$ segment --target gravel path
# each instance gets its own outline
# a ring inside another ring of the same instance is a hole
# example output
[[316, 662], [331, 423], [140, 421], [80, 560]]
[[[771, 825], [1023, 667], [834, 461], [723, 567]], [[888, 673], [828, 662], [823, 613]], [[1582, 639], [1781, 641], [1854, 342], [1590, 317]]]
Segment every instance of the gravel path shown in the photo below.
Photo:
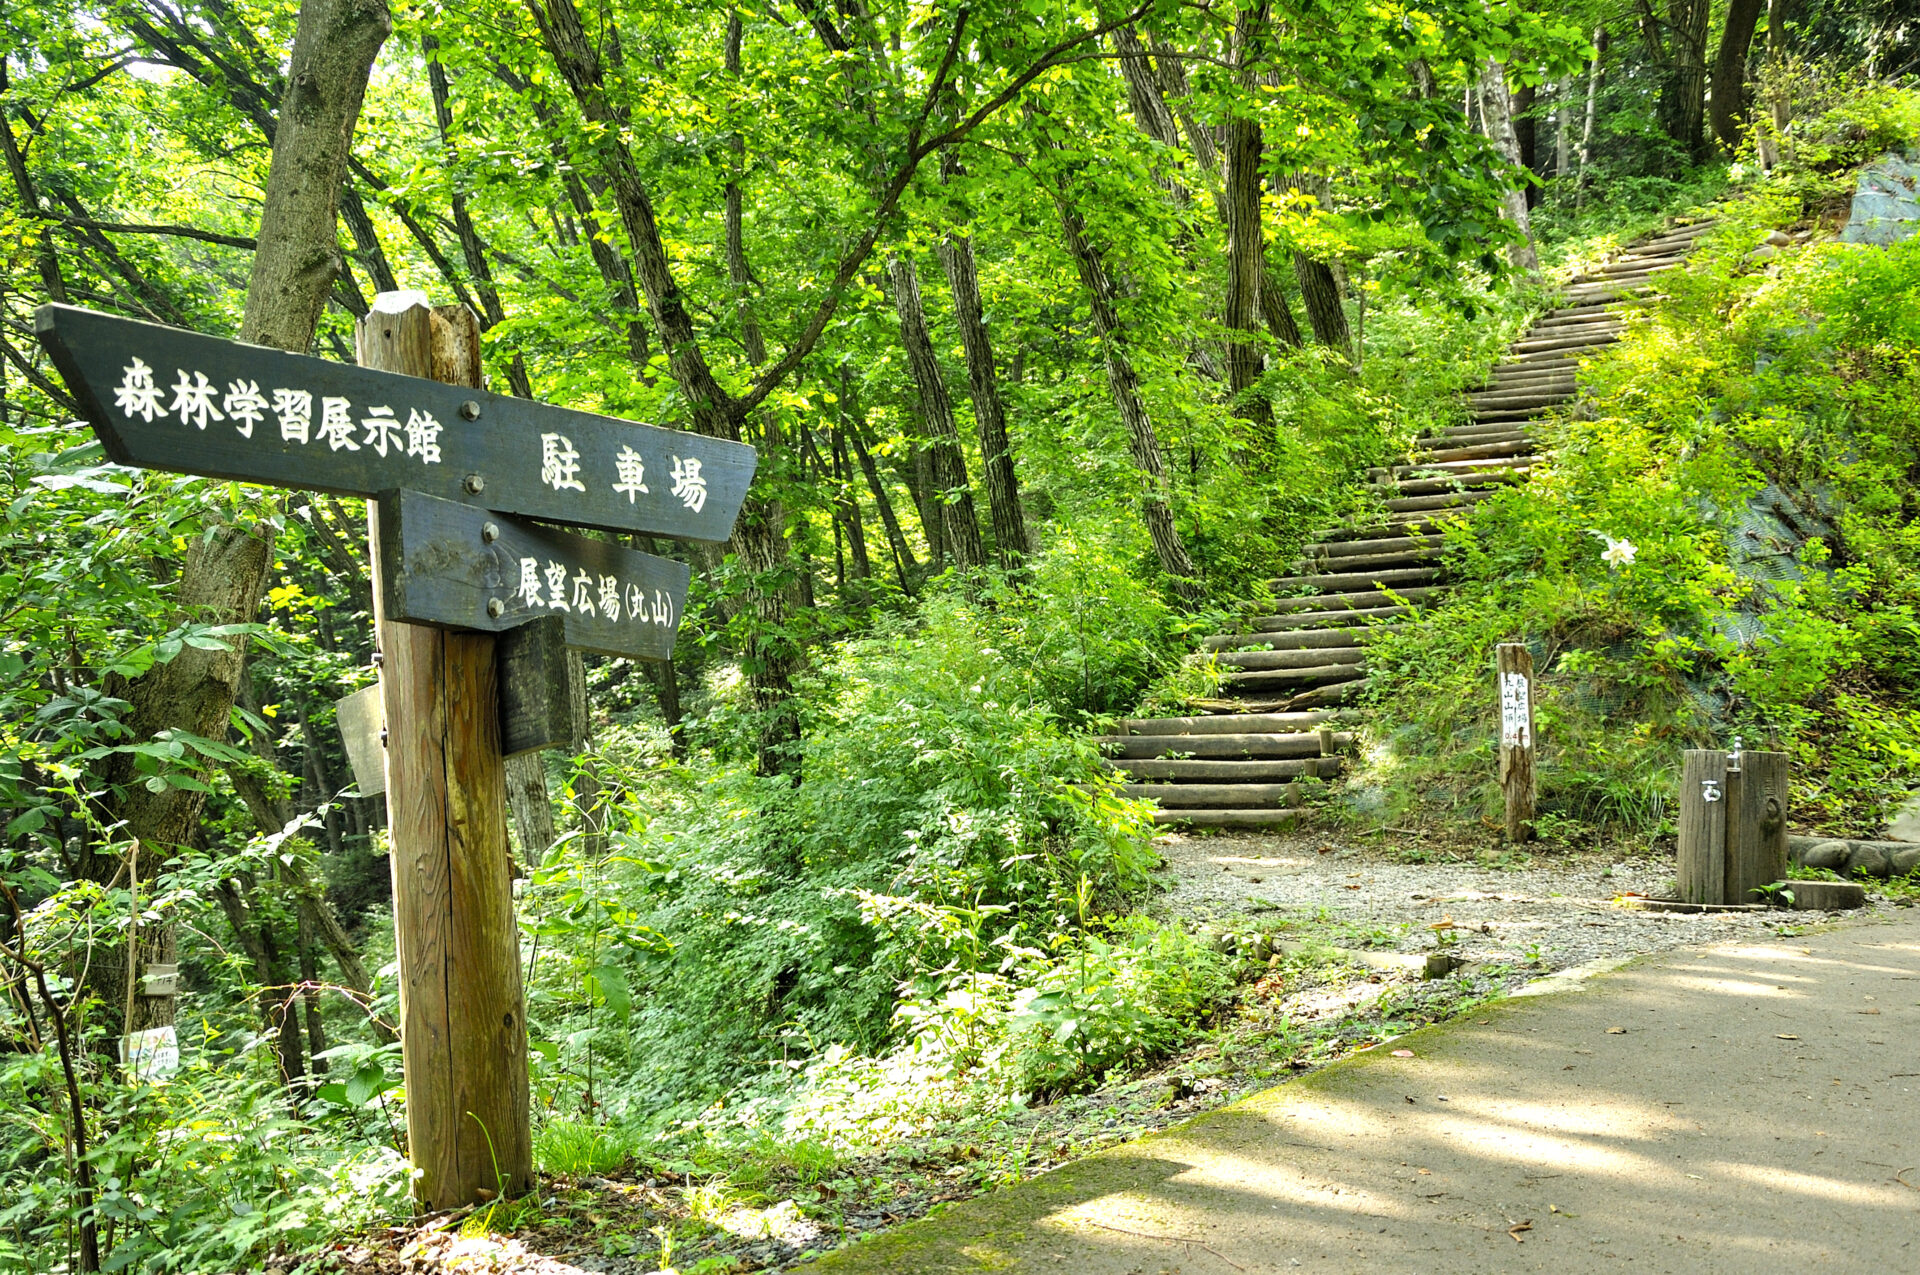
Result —
[[[1451, 861], [1407, 862], [1384, 849], [1364, 848], [1326, 837], [1252, 833], [1216, 835], [1172, 834], [1156, 843], [1167, 860], [1165, 891], [1151, 906], [1156, 916], [1251, 930], [1275, 930], [1347, 945], [1411, 952], [1433, 952], [1440, 931], [1456, 937], [1455, 953], [1466, 961], [1526, 965], [1551, 971], [1594, 960], [1774, 934], [1784, 921], [1780, 913], [1675, 914], [1622, 907], [1613, 901], [1625, 894], [1662, 895], [1672, 891], [1672, 867], [1665, 859], [1637, 858], [1615, 862], [1588, 855], [1541, 853], [1512, 868]], [[1435, 931], [1451, 919], [1456, 929]]]

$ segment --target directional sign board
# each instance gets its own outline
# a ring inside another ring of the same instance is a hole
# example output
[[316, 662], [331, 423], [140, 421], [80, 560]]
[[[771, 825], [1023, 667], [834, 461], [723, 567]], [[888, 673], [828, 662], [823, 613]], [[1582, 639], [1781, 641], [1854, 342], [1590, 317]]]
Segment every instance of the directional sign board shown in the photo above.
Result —
[[379, 527], [384, 611], [387, 619], [488, 632], [506, 631], [543, 616], [557, 616], [564, 622], [567, 646], [637, 659], [668, 660], [684, 609], [690, 574], [688, 565], [407, 490], [379, 496]]
[[113, 461], [120, 464], [364, 497], [404, 487], [467, 506], [558, 522], [696, 541], [725, 541], [756, 469], [751, 446], [437, 382], [316, 359], [61, 305], [45, 305], [35, 313], [38, 335]]

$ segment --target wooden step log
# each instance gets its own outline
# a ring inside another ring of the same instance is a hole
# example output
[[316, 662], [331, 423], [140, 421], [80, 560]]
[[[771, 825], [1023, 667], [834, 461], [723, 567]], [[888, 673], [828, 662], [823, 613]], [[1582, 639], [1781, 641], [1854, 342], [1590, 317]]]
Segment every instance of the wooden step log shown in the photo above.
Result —
[[1503, 393], [1469, 394], [1466, 398], [1467, 405], [1474, 410], [1507, 410], [1540, 409], [1556, 407], [1572, 400], [1577, 392], [1574, 386], [1556, 388], [1522, 390]]
[[[1325, 712], [1190, 716], [1142, 719], [1124, 719], [1120, 724], [1122, 734], [1147, 736], [1164, 735], [1255, 733], [1280, 734], [1295, 733], [1318, 740], [1320, 727], [1333, 720], [1335, 715]], [[1352, 741], [1352, 733], [1334, 732], [1332, 737], [1337, 747], [1346, 747], [1340, 740]]]
[[1354, 700], [1367, 682], [1362, 678], [1346, 682], [1323, 685], [1296, 695], [1287, 700], [1287, 709], [1294, 710], [1316, 707], [1344, 705]]
[[1531, 432], [1524, 424], [1509, 424], [1496, 422], [1488, 425], [1472, 425], [1452, 427], [1439, 434], [1419, 440], [1419, 445], [1471, 445], [1479, 442], [1504, 441], [1514, 438], [1531, 436]]
[[1306, 559], [1296, 565], [1302, 571], [1334, 571], [1342, 573], [1371, 572], [1435, 565], [1441, 557], [1442, 547], [1429, 547], [1364, 555], [1358, 555], [1329, 559]]
[[[1361, 607], [1300, 612], [1249, 617], [1248, 623], [1255, 638], [1327, 632], [1344, 633], [1346, 629], [1318, 627], [1329, 625], [1348, 625], [1360, 620], [1376, 623], [1412, 616], [1416, 608], [1411, 605]], [[1402, 596], [1422, 590], [1395, 591]], [[1383, 595], [1369, 595], [1376, 601]], [[1409, 599], [1416, 603], [1423, 599]]]
[[1268, 587], [1276, 593], [1302, 589], [1313, 589], [1335, 594], [1355, 590], [1386, 585], [1417, 585], [1428, 584], [1441, 578], [1442, 570], [1438, 567], [1397, 569], [1379, 572], [1340, 572], [1293, 575], [1268, 581]]
[[1594, 274], [1609, 279], [1625, 275], [1646, 274], [1685, 263], [1687, 254], [1637, 256], [1602, 265]]
[[1382, 514], [1364, 524], [1323, 532], [1323, 543], [1357, 541], [1365, 539], [1437, 534], [1441, 529], [1440, 520], [1428, 520], [1429, 525], [1423, 525], [1420, 521], [1393, 520]]
[[[1345, 617], [1349, 622], [1356, 612], [1400, 605], [1376, 589], [1276, 599], [1269, 604], [1275, 609], [1272, 617], [1260, 617], [1253, 622], [1257, 627], [1261, 618], [1301, 620], [1304, 613], [1324, 613], [1329, 616]], [[1407, 603], [1423, 603], [1435, 590], [1435, 586], [1393, 586], [1391, 594]]]
[[[1341, 758], [1314, 758], [1222, 761], [1175, 759], [1145, 759], [1104, 763], [1104, 769], [1139, 780], [1156, 780], [1198, 787], [1217, 784], [1262, 783], [1284, 784], [1300, 778], [1331, 778], [1341, 773]], [[1327, 762], [1335, 763], [1322, 771], [1322, 765]]]
[[1133, 799], [1155, 800], [1163, 809], [1244, 809], [1286, 806], [1299, 803], [1300, 791], [1290, 783], [1255, 784], [1197, 783], [1129, 784], [1121, 785], [1121, 795]]
[[1464, 392], [1468, 395], [1497, 394], [1556, 389], [1571, 392], [1577, 388], [1578, 365], [1570, 364], [1564, 367], [1556, 366], [1535, 370], [1523, 369], [1501, 373]]
[[1397, 632], [1405, 626], [1381, 624], [1363, 627], [1268, 630], [1214, 635], [1202, 640], [1202, 648], [1210, 650], [1243, 650], [1260, 647], [1278, 651], [1302, 651], [1362, 645], [1383, 633]]
[[1444, 546], [1445, 537], [1441, 535], [1400, 535], [1309, 544], [1304, 551], [1308, 556], [1328, 560], [1353, 556], [1363, 556], [1404, 549], [1437, 548]]
[[1097, 736], [1095, 740], [1106, 759], [1130, 769], [1136, 761], [1167, 758], [1171, 755], [1189, 759], [1248, 759], [1321, 758], [1318, 732], [1286, 732], [1282, 733], [1210, 733], [1174, 735]]
[[1497, 442], [1476, 443], [1468, 446], [1416, 450], [1416, 463], [1451, 463], [1481, 459], [1496, 459], [1524, 457], [1530, 460], [1535, 458], [1536, 441], [1529, 434], [1522, 432], [1509, 439]]
[[1419, 462], [1395, 466], [1388, 469], [1373, 467], [1368, 470], [1369, 478], [1376, 482], [1389, 478], [1429, 478], [1510, 468], [1524, 467], [1531, 462], [1525, 458], [1494, 458], [1483, 462], [1471, 460]]
[[1515, 339], [1520, 341], [1555, 336], [1569, 336], [1622, 331], [1627, 325], [1627, 316], [1621, 313], [1603, 311], [1595, 313], [1577, 315], [1559, 319], [1541, 319]]
[[1619, 336], [1606, 332], [1595, 332], [1517, 341], [1508, 348], [1511, 353], [1523, 356], [1527, 354], [1551, 351], [1574, 351], [1598, 349], [1618, 342]]
[[1287, 808], [1245, 810], [1163, 809], [1154, 811], [1152, 820], [1155, 827], [1196, 828], [1286, 828], [1297, 822], [1301, 814], [1300, 810]]
[[1465, 509], [1496, 494], [1489, 491], [1462, 491], [1436, 495], [1410, 495], [1385, 499], [1381, 502], [1384, 508], [1394, 512], [1431, 511], [1446, 509]]
[[1343, 647], [1320, 647], [1304, 649], [1238, 650], [1219, 653], [1216, 657], [1217, 663], [1224, 668], [1239, 671], [1313, 669], [1342, 664], [1359, 664], [1364, 658], [1364, 652], [1357, 646]]
[[[1378, 485], [1380, 490], [1399, 492], [1401, 498], [1426, 498], [1438, 493], [1472, 494], [1490, 487], [1505, 485], [1524, 480], [1531, 469], [1525, 467], [1480, 470], [1427, 479], [1405, 478]], [[1391, 507], [1394, 501], [1385, 502]]]
[[1557, 307], [1543, 312], [1543, 316], [1550, 319], [1575, 318], [1586, 316], [1599, 316], [1617, 319], [1624, 319], [1636, 313], [1638, 308], [1634, 305], [1609, 302], [1591, 302], [1578, 305]]
[[1314, 667], [1279, 669], [1262, 669], [1227, 672], [1222, 679], [1222, 688], [1240, 693], [1249, 690], [1272, 691], [1279, 688], [1306, 688], [1355, 681], [1364, 681], [1367, 670], [1363, 662], [1358, 664], [1332, 664]]

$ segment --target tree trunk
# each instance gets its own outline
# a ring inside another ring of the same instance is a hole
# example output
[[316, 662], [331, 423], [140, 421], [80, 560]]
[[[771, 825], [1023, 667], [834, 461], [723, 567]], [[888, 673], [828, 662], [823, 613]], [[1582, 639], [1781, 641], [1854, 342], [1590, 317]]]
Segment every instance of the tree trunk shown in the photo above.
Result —
[[[471, 277], [483, 326], [490, 328], [504, 321], [505, 315], [480, 236], [472, 218], [459, 173], [450, 173], [452, 180], [451, 211], [464, 262]], [[438, 133], [450, 171], [458, 160], [451, 133], [453, 121], [450, 105], [450, 83], [438, 53], [438, 41], [430, 35], [422, 39]], [[531, 386], [523, 355], [516, 349], [510, 355], [507, 372], [512, 393], [523, 398], [532, 398]], [[395, 290], [390, 284], [380, 291]]]
[[924, 494], [931, 515], [940, 522], [944, 545], [955, 566], [966, 572], [984, 566], [984, 553], [951, 401], [928, 330], [916, 270], [908, 259], [896, 255], [889, 260], [889, 274], [901, 335], [920, 404], [922, 423], [928, 438], [927, 452], [931, 485]]
[[1557, 179], [1566, 177], [1570, 173], [1574, 148], [1572, 119], [1574, 102], [1572, 81], [1560, 85], [1559, 103], [1556, 113], [1556, 138], [1554, 176]]
[[[1501, 157], [1524, 173], [1525, 169], [1512, 122], [1505, 67], [1490, 57], [1485, 64], [1481, 85], [1482, 108], [1487, 120], [1490, 138]], [[1534, 276], [1538, 275], [1539, 265], [1531, 231], [1527, 196], [1522, 185], [1505, 189], [1502, 195], [1504, 216], [1513, 223], [1520, 238], [1508, 251], [1513, 267]]]
[[1692, 161], [1702, 159], [1704, 149], [1704, 118], [1706, 79], [1706, 47], [1713, 0], [1668, 0], [1664, 50], [1666, 66], [1660, 104], [1662, 121], [1668, 133]]
[[1596, 26], [1593, 39], [1595, 54], [1589, 66], [1586, 91], [1584, 118], [1578, 154], [1579, 167], [1576, 188], [1575, 211], [1577, 216], [1583, 203], [1596, 121], [1598, 95], [1603, 73], [1603, 62], [1609, 38], [1605, 26]]
[[1338, 284], [1329, 266], [1297, 251], [1291, 254], [1296, 278], [1316, 342], [1339, 351], [1349, 361], [1353, 359], [1352, 339]]
[[872, 569], [860, 505], [854, 488], [844, 432], [838, 422], [829, 425], [829, 442], [835, 497], [835, 517], [846, 538], [852, 579], [863, 582], [871, 578]]
[[855, 399], [850, 375], [843, 366], [839, 376], [841, 421], [875, 502], [896, 567], [896, 571], [903, 593], [913, 596], [918, 566], [906, 541], [884, 483], [864, 438], [864, 426], [859, 407]]
[[1003, 569], [1014, 571], [1032, 550], [1021, 502], [1015, 463], [988, 329], [985, 321], [972, 239], [964, 236], [949, 236], [939, 249], [954, 300], [956, 316], [967, 363], [973, 409], [976, 420], [997, 557]]
[[1140, 392], [1139, 378], [1126, 351], [1126, 342], [1115, 305], [1116, 291], [1093, 245], [1086, 239], [1084, 223], [1063, 194], [1056, 194], [1065, 239], [1089, 298], [1095, 330], [1101, 340], [1111, 395], [1128, 431], [1130, 450], [1142, 476], [1142, 514], [1158, 559], [1177, 596], [1190, 607], [1202, 605], [1205, 596], [1192, 561], [1181, 538], [1170, 505], [1171, 487], [1160, 443]]
[[[749, 294], [752, 278], [744, 247], [742, 196], [737, 173], [745, 168], [745, 144], [738, 132], [732, 132], [728, 140], [736, 172], [730, 175], [723, 192], [728, 272], [743, 349], [751, 366], [758, 367], [766, 362], [766, 347]], [[737, 11], [729, 11], [725, 42], [725, 61], [728, 75], [737, 81], [741, 75], [742, 22]]]
[[1265, 257], [1262, 205], [1262, 141], [1260, 121], [1252, 112], [1253, 87], [1267, 8], [1264, 2], [1255, 8], [1238, 10], [1233, 36], [1235, 80], [1247, 102], [1230, 116], [1227, 124], [1226, 195], [1229, 261], [1223, 320], [1226, 331], [1229, 384], [1236, 413], [1257, 424], [1272, 424], [1271, 404], [1253, 392], [1263, 372], [1263, 360], [1256, 333], [1255, 312], [1262, 294], [1262, 269]]
[[[278, 123], [239, 339], [305, 354], [341, 264], [335, 218], [352, 133], [373, 61], [391, 27], [385, 0], [308, 0], [301, 8]], [[224, 740], [244, 657], [243, 639], [229, 639], [230, 648], [212, 651], [186, 647], [175, 659], [148, 672], [125, 691], [130, 738], [149, 742], [162, 730], [182, 730], [214, 740]], [[218, 624], [252, 623], [257, 611], [272, 550], [270, 523], [254, 526], [212, 525], [206, 535], [192, 537], [175, 595], [179, 618]], [[136, 886], [157, 876], [163, 864], [191, 840], [204, 805], [204, 794], [176, 788], [151, 793], [124, 756], [110, 761], [107, 778], [122, 794], [109, 807], [140, 857]], [[173, 1025], [172, 997], [126, 997], [127, 961], [95, 960], [105, 1004], [116, 1009], [129, 1002], [133, 1013], [120, 1030], [130, 1032]], [[138, 941], [133, 973], [146, 963], [176, 961], [175, 929], [170, 923], [152, 926]]]
[[1737, 149], [1747, 113], [1746, 66], [1753, 35], [1763, 6], [1763, 0], [1728, 0], [1725, 23], [1712, 70], [1710, 112], [1713, 133], [1728, 151]]
[[552, 806], [546, 777], [544, 755], [536, 751], [505, 759], [508, 800], [523, 858], [523, 867], [530, 873], [542, 864], [556, 837]]
[[[1521, 85], [1511, 92], [1512, 121], [1521, 165], [1537, 178], [1540, 173], [1541, 166], [1537, 143], [1539, 131], [1533, 113], [1537, 91], [1533, 85]], [[1540, 188], [1538, 184], [1529, 182], [1523, 189], [1529, 209], [1537, 205]]]

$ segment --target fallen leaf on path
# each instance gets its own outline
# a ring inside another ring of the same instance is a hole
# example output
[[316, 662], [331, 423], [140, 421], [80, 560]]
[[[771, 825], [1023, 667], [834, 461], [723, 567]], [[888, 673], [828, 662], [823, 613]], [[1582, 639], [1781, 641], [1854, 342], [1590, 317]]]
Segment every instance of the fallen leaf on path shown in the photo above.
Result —
[[1627, 1030], [1624, 1026], [1614, 1026], [1607, 1029], [1607, 1034], [1626, 1034]]
[[1411, 1058], [1416, 1056], [1413, 1050], [1405, 1049], [1397, 1049], [1391, 1052], [1391, 1056], [1401, 1058]]
[[1782, 1040], [1798, 1040], [1801, 1038], [1794, 1034], [1788, 1034], [1782, 1033], [1775, 1036]]
[[1855, 1012], [1866, 1015], [1878, 1015], [1882, 1012], [1877, 1008], [1867, 1008]]
[[1530, 1219], [1513, 1225], [1508, 1231], [1509, 1236], [1514, 1239], [1516, 1243], [1524, 1243], [1521, 1233], [1533, 1230]]

